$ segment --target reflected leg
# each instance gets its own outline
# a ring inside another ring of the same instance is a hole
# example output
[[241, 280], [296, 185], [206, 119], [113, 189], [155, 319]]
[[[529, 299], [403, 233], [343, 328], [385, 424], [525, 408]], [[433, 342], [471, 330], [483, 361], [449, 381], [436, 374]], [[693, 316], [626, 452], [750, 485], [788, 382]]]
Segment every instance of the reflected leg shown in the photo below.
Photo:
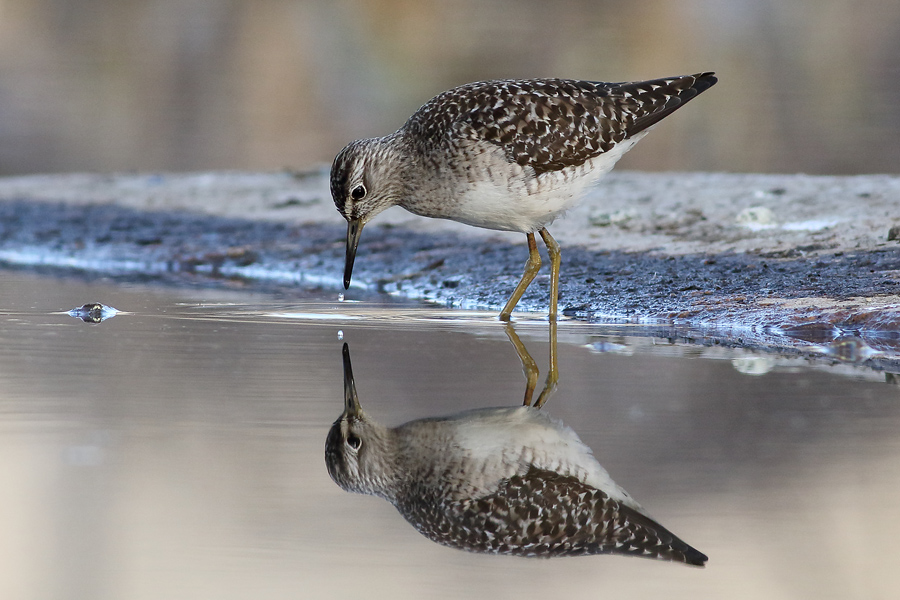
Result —
[[535, 408], [541, 408], [544, 404], [556, 391], [559, 378], [557, 351], [557, 322], [554, 318], [549, 321], [550, 343], [549, 369], [544, 386], [535, 404]]
[[528, 233], [527, 236], [529, 252], [529, 257], [525, 265], [523, 276], [501, 312], [499, 318], [504, 321], [509, 321], [512, 312], [522, 295], [538, 273], [541, 265], [541, 259], [538, 251], [534, 233]]
[[539, 375], [539, 370], [536, 363], [521, 340], [516, 333], [512, 324], [508, 322], [505, 327], [505, 331], [508, 338], [513, 345], [522, 364], [523, 372], [526, 379], [526, 387], [523, 404], [525, 406], [530, 406]]
[[549, 257], [551, 262], [551, 285], [549, 314], [548, 316], [551, 321], [555, 321], [557, 317], [557, 313], [559, 282], [561, 259], [561, 254], [559, 245], [546, 229], [542, 228], [539, 232], [547, 248]]

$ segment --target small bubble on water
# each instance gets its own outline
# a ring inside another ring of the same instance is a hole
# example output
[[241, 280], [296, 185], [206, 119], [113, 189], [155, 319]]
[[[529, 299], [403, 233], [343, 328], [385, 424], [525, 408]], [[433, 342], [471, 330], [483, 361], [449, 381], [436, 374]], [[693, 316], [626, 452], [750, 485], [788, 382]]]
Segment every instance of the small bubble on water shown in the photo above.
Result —
[[344, 295], [343, 293], [339, 293], [338, 298], [338, 302], [343, 302], [344, 300]]
[[343, 340], [344, 336], [344, 334], [342, 330], [339, 330], [337, 334], [338, 338], [338, 340]]

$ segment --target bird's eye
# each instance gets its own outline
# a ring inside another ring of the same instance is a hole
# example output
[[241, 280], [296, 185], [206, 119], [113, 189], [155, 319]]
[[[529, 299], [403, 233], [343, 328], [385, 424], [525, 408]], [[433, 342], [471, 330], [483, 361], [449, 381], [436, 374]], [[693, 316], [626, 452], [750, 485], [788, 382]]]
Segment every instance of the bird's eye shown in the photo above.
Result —
[[361, 445], [361, 439], [353, 434], [349, 434], [347, 438], [346, 442], [352, 449], [357, 450]]
[[351, 192], [351, 198], [354, 200], [359, 200], [363, 198], [366, 194], [366, 188], [362, 185], [357, 185]]

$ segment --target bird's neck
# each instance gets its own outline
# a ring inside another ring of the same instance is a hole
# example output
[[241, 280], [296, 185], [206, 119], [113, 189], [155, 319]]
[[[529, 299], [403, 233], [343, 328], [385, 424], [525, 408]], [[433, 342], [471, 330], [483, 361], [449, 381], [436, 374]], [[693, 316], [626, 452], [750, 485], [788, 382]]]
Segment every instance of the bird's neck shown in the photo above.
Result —
[[365, 470], [363, 479], [364, 485], [363, 493], [379, 496], [393, 502], [396, 496], [398, 486], [402, 485], [403, 475], [403, 467], [398, 446], [399, 446], [395, 430], [379, 425], [377, 430], [370, 431], [366, 443], [370, 446], [366, 450]]
[[408, 137], [401, 130], [387, 136], [371, 139], [371, 153], [372, 157], [369, 167], [375, 177], [388, 188], [381, 191], [383, 196], [391, 199], [394, 204], [404, 206], [408, 201], [416, 196], [417, 182], [422, 180], [422, 166], [418, 161], [416, 153], [412, 151]]

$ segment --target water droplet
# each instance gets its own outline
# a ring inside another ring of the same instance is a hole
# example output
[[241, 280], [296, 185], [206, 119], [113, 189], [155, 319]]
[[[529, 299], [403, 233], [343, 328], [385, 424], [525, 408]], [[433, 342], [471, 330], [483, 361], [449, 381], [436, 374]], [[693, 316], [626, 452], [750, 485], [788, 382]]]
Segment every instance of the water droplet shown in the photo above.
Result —
[[343, 302], [344, 300], [344, 295], [343, 293], [339, 293], [338, 298], [338, 302]]
[[343, 340], [344, 336], [344, 334], [342, 330], [339, 330], [337, 336], [338, 334], [338, 340]]

